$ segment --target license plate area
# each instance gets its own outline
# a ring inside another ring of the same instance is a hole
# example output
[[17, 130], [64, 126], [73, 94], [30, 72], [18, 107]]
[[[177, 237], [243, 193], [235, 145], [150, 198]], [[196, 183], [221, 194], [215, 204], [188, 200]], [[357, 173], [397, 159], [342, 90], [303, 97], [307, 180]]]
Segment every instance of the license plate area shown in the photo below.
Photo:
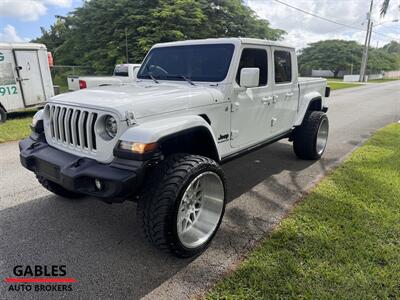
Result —
[[56, 181], [59, 179], [59, 167], [53, 165], [45, 161], [39, 160], [37, 162], [37, 166], [38, 172], [42, 175], [47, 178], [52, 179]]

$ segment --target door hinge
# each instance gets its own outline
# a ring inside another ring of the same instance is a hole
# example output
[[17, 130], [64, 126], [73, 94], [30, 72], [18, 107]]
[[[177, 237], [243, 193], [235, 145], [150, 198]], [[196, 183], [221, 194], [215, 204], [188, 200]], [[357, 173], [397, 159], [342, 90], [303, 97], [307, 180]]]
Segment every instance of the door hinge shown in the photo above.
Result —
[[239, 130], [231, 130], [231, 135], [230, 139], [232, 140], [236, 138], [239, 134]]
[[231, 103], [231, 112], [235, 112], [235, 111], [239, 110], [240, 103], [238, 102], [235, 102]]

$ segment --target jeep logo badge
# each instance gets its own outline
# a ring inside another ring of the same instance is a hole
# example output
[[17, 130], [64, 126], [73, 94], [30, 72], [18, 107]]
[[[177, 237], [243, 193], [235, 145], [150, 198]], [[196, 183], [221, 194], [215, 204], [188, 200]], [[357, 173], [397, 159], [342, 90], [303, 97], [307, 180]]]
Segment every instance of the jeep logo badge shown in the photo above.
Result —
[[4, 59], [4, 54], [0, 52], [0, 61], [4, 61], [5, 57]]

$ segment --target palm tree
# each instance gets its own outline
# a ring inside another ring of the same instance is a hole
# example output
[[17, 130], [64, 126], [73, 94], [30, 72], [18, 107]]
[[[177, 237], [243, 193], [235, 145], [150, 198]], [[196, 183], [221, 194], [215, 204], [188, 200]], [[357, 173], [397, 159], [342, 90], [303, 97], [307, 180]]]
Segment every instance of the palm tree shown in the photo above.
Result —
[[[390, 1], [391, 0], [384, 0], [381, 7], [381, 17], [384, 17], [386, 14], [389, 7]], [[399, 4], [399, 8], [400, 10], [400, 6]]]

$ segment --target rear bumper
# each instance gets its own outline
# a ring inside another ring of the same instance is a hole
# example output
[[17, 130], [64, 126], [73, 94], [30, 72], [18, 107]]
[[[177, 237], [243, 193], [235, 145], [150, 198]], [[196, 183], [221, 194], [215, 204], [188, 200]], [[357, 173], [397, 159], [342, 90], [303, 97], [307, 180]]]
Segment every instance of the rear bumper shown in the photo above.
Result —
[[[20, 152], [20, 159], [23, 166], [32, 172], [56, 183], [68, 190], [101, 198], [105, 198], [110, 202], [121, 202], [129, 196], [133, 195], [141, 185], [145, 167], [145, 162], [123, 160], [116, 160], [109, 164], [102, 164], [92, 159], [79, 157], [56, 149], [48, 145], [46, 141], [40, 139], [36, 141], [30, 137], [19, 142]], [[99, 191], [95, 184], [95, 179], [100, 180], [102, 187]]]

